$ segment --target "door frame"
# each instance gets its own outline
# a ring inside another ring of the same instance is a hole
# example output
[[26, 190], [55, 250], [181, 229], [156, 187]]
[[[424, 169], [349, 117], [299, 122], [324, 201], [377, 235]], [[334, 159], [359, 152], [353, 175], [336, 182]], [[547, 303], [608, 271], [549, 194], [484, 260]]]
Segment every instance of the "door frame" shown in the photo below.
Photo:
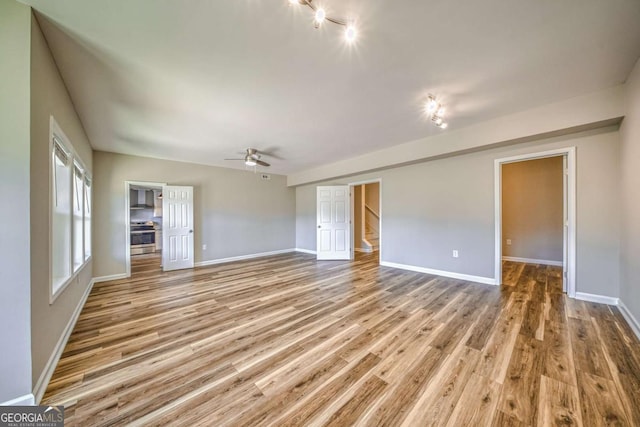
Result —
[[127, 278], [131, 277], [131, 259], [130, 236], [130, 189], [131, 185], [138, 186], [159, 187], [166, 186], [168, 183], [150, 182], [142, 181], [124, 180], [125, 190], [124, 204], [125, 212], [125, 255], [126, 277]]
[[354, 199], [355, 195], [354, 187], [359, 185], [377, 183], [379, 184], [379, 204], [378, 208], [379, 218], [379, 265], [382, 261], [382, 253], [383, 249], [382, 234], [382, 220], [383, 216], [382, 209], [382, 190], [383, 192], [382, 178], [372, 178], [372, 179], [348, 183], [349, 188], [351, 208], [350, 219], [351, 244], [350, 259], [353, 260], [355, 256], [355, 227], [354, 229], [355, 221], [354, 211], [355, 203]]
[[502, 277], [502, 165], [516, 162], [563, 156], [566, 160], [566, 168], [563, 173], [566, 184], [566, 193], [563, 189], [563, 202], [566, 207], [564, 211], [566, 233], [563, 232], [563, 269], [566, 273], [564, 280], [566, 287], [565, 291], [569, 297], [575, 298], [576, 292], [576, 200], [577, 187], [576, 146], [569, 147], [502, 158], [495, 159], [494, 163], [495, 229], [495, 279], [496, 285], [501, 285]]

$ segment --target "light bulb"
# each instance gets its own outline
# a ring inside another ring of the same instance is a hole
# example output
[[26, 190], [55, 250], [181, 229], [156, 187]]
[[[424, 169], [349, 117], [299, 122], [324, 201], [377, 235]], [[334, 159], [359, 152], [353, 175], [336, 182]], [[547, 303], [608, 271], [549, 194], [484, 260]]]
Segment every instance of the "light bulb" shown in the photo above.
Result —
[[435, 121], [435, 124], [439, 126], [443, 123], [443, 119], [441, 117], [437, 117], [434, 121]]
[[316, 11], [315, 16], [315, 21], [317, 24], [321, 24], [325, 19], [326, 17], [326, 13], [324, 9], [320, 8], [319, 7]]
[[445, 113], [445, 109], [444, 107], [440, 107], [437, 111], [437, 115], [441, 117], [443, 117]]
[[245, 160], [245, 165], [250, 166], [256, 166], [257, 164], [255, 160], [256, 159], [249, 158]]
[[437, 109], [438, 105], [435, 99], [431, 97], [430, 97], [426, 105], [426, 109], [427, 113], [432, 113]]
[[300, 1], [298, 0], [289, 0], [289, 3], [292, 4], [300, 4]]
[[448, 126], [449, 125], [445, 122], [443, 122], [440, 126], [441, 129], [446, 129]]
[[348, 25], [345, 31], [345, 37], [348, 42], [353, 42], [355, 39], [357, 35], [357, 33], [355, 27], [351, 25]]

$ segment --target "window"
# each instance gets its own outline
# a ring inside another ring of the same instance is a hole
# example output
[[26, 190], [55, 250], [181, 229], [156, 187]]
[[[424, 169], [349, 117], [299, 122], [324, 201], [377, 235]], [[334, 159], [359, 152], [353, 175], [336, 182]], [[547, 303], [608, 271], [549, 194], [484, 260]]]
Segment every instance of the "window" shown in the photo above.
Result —
[[80, 159], [75, 153], [71, 145], [52, 117], [51, 122], [52, 190], [51, 205], [51, 303], [91, 256], [91, 181]]
[[71, 154], [65, 148], [60, 139], [54, 136], [53, 141], [53, 177], [52, 236], [52, 286], [54, 295], [71, 276], [71, 265], [70, 258], [71, 236]]
[[84, 188], [84, 259], [85, 261], [89, 259], [91, 255], [91, 199], [91, 179], [85, 175]]
[[74, 163], [73, 194], [73, 268], [74, 273], [77, 272], [84, 262], [84, 237], [83, 233], [84, 223], [84, 171], [78, 163]]

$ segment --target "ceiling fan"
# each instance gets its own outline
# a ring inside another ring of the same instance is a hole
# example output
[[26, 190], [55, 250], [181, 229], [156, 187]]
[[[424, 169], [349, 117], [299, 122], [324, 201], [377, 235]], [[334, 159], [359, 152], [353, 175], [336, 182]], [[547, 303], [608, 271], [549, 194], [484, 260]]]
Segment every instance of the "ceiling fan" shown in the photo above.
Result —
[[251, 148], [247, 148], [244, 158], [228, 158], [223, 160], [240, 160], [244, 161], [246, 166], [254, 166], [259, 165], [264, 166], [269, 168], [270, 164], [264, 161], [260, 160], [262, 156], [259, 153], [257, 149]]

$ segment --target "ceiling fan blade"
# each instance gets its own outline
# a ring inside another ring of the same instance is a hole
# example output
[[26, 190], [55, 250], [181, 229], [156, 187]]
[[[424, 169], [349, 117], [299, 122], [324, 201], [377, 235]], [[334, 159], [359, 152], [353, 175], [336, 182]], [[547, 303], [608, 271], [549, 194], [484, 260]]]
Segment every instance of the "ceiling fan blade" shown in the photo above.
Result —
[[271, 157], [278, 160], [284, 160], [284, 159], [276, 153], [280, 150], [278, 146], [272, 146], [264, 149], [259, 152], [265, 156]]
[[257, 161], [256, 159], [256, 163], [262, 166], [268, 167], [271, 165], [268, 163], [263, 161], [258, 159]]
[[244, 161], [246, 159], [242, 158], [226, 158], [223, 160], [240, 160]]

